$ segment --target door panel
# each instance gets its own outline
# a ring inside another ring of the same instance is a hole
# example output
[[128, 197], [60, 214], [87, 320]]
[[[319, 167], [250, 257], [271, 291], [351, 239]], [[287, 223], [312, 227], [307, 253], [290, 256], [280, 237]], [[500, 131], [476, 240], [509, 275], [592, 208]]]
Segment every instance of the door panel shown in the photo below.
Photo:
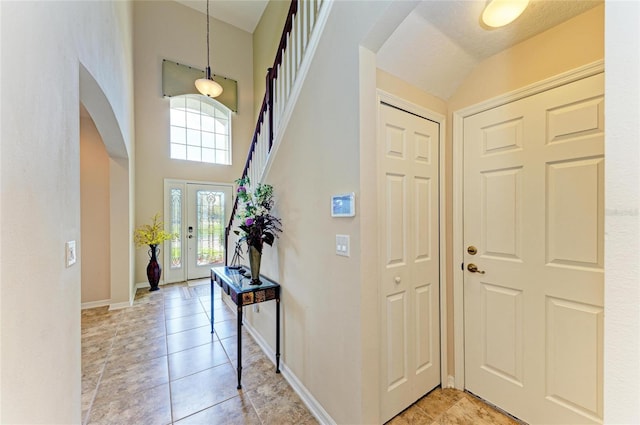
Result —
[[464, 123], [464, 244], [479, 247], [477, 255], [465, 254], [465, 267], [472, 262], [485, 274], [465, 271], [464, 290], [465, 327], [465, 388], [529, 423], [569, 424], [602, 423], [602, 329], [604, 237], [603, 232], [604, 194], [603, 187], [604, 165], [603, 78], [601, 74], [581, 80], [465, 118]]
[[231, 209], [231, 188], [227, 186], [221, 186], [194, 184], [187, 184], [187, 244], [188, 250], [187, 255], [188, 259], [187, 280], [209, 277], [211, 266], [224, 264], [224, 231]]
[[166, 179], [165, 184], [165, 214], [167, 231], [177, 234], [177, 238], [173, 239], [164, 244], [167, 250], [164, 255], [163, 277], [166, 283], [209, 277], [211, 266], [224, 262], [224, 227], [228, 221], [232, 205], [232, 186], [226, 185], [191, 183], [184, 181]]
[[381, 417], [386, 421], [403, 410], [440, 383], [439, 310], [438, 160], [439, 124], [432, 122], [381, 103], [378, 151], [380, 160], [379, 180], [381, 227], [381, 294], [380, 309], [382, 318], [381, 353], [382, 378], [381, 399]]

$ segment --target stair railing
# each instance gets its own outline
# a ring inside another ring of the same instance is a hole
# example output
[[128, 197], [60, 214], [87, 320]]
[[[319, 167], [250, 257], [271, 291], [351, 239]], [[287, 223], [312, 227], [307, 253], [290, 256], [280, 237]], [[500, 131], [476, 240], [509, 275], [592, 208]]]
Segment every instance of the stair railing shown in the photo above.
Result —
[[[268, 69], [266, 77], [266, 90], [241, 178], [249, 177], [251, 183], [246, 189], [252, 193], [257, 184], [262, 180], [272, 149], [281, 129], [281, 125], [287, 125], [284, 118], [287, 109], [297, 96], [293, 96], [295, 84], [304, 77], [305, 72], [300, 72], [303, 60], [308, 52], [311, 38], [322, 29], [318, 23], [324, 6], [329, 0], [291, 0], [291, 3], [273, 66]], [[238, 206], [238, 199], [235, 197], [229, 222], [225, 229], [225, 265], [228, 265], [228, 244]]]

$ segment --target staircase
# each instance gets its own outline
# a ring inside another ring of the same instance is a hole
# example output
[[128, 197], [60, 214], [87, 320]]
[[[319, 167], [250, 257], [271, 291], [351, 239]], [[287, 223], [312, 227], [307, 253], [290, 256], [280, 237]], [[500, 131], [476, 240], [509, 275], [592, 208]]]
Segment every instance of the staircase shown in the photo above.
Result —
[[[327, 17], [333, 0], [291, 0], [291, 4], [277, 51], [273, 66], [268, 69], [266, 80], [266, 90], [241, 178], [250, 177], [250, 184], [248, 190], [252, 192], [257, 184], [262, 181], [271, 163], [273, 155], [277, 149], [294, 107]], [[231, 216], [225, 231], [225, 264], [228, 265], [229, 237], [235, 225], [238, 202], [237, 196], [233, 204]]]

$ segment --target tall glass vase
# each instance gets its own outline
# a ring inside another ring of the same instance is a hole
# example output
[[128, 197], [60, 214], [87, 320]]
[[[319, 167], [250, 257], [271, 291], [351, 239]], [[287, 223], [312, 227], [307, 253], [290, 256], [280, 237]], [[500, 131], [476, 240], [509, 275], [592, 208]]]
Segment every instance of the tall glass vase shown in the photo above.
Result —
[[147, 267], [147, 275], [150, 286], [150, 291], [155, 291], [159, 289], [159, 282], [161, 274], [161, 268], [158, 262], [157, 257], [158, 251], [159, 253], [158, 245], [149, 245], [150, 249], [148, 253], [149, 253], [150, 259], [149, 263]]
[[260, 278], [261, 253], [257, 248], [253, 246], [249, 246], [249, 258], [251, 278], [251, 285], [257, 285], [261, 284]]

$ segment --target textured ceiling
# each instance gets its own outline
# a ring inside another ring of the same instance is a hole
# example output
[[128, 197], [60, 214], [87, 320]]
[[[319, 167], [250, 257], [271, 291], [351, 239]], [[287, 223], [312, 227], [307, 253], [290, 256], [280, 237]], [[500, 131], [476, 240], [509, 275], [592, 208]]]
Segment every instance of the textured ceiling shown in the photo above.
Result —
[[603, 0], [532, 0], [522, 16], [511, 24], [501, 28], [494, 29], [484, 26], [479, 20], [486, 1], [478, 0], [423, 0], [407, 17], [379, 50], [377, 60], [380, 68], [405, 80], [410, 83], [443, 99], [448, 99], [472, 69], [483, 60], [499, 52], [601, 4]]

